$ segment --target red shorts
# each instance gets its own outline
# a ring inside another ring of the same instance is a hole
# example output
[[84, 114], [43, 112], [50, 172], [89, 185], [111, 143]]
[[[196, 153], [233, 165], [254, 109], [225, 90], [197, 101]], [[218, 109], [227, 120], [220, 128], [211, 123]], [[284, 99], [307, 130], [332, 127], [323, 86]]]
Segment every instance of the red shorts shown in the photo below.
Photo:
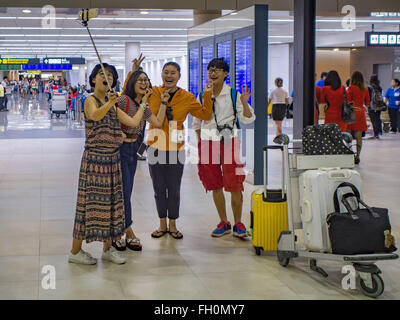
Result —
[[237, 138], [233, 138], [231, 143], [227, 144], [223, 144], [218, 141], [201, 140], [198, 145], [199, 155], [198, 173], [201, 181], [206, 191], [211, 191], [223, 188], [228, 192], [236, 192], [244, 190], [243, 184], [245, 177], [244, 167], [240, 160], [240, 140]]

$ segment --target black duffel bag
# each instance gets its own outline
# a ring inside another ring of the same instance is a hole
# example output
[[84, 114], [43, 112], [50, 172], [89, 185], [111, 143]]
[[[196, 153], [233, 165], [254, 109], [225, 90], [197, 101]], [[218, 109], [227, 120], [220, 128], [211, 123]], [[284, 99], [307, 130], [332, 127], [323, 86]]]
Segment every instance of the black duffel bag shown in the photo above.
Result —
[[[354, 185], [344, 182], [338, 186], [334, 194], [334, 203], [336, 212], [332, 213], [327, 216], [327, 221], [332, 249], [332, 253], [344, 255], [369, 254], [375, 254], [390, 253], [398, 250], [394, 245], [394, 238], [390, 235], [391, 227], [387, 208], [372, 208], [365, 204], [360, 198], [360, 193]], [[342, 202], [348, 211], [345, 213], [340, 213], [340, 209], [338, 197], [338, 190], [345, 187], [349, 187], [354, 191], [351, 193], [347, 193], [342, 196]], [[348, 200], [351, 196], [357, 200], [357, 209], [352, 209]], [[360, 209], [360, 204], [364, 205], [365, 209]]]
[[309, 126], [305, 127], [302, 132], [303, 152], [306, 155], [334, 155], [351, 154], [355, 154], [352, 150], [344, 144], [342, 134], [338, 125], [334, 123], [329, 124]]

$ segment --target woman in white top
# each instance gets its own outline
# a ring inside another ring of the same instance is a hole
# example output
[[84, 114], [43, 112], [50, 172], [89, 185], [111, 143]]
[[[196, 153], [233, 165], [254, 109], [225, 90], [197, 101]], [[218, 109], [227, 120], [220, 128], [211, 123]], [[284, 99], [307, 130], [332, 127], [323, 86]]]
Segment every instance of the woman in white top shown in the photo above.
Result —
[[283, 84], [283, 80], [280, 78], [276, 78], [275, 81], [276, 88], [270, 93], [268, 100], [268, 106], [272, 102], [273, 105], [272, 110], [272, 117], [276, 125], [276, 135], [282, 134], [282, 121], [285, 116], [287, 105], [289, 102], [288, 92], [282, 88]]

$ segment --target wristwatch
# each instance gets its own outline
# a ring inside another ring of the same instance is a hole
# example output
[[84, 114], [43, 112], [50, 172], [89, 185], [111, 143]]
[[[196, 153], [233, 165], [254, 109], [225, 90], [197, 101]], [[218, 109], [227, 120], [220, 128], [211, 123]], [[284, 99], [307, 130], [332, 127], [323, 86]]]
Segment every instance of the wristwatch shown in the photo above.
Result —
[[148, 106], [148, 104], [141, 103], [140, 106], [141, 108], [142, 106], [143, 110], [147, 110], [146, 109]]

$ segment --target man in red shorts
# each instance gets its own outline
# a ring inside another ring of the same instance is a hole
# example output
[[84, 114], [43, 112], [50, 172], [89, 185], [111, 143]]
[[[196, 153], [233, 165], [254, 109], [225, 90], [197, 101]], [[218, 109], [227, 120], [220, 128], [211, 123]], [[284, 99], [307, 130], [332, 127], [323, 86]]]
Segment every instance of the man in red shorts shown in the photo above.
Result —
[[[231, 204], [235, 223], [233, 229], [233, 235], [242, 238], [247, 236], [245, 225], [241, 222], [243, 198], [242, 194], [245, 175], [240, 158], [240, 141], [238, 137], [238, 130], [240, 130], [240, 123], [247, 124], [252, 123], [255, 119], [254, 112], [248, 103], [251, 93], [242, 87], [242, 94], [228, 86], [225, 81], [229, 74], [229, 66], [222, 57], [211, 60], [207, 67], [209, 80], [213, 85], [213, 115], [211, 121], [205, 121], [195, 118], [191, 128], [197, 132], [199, 156], [198, 173], [201, 181], [207, 191], [213, 191], [213, 199], [220, 218], [220, 222], [212, 233], [212, 237], [220, 237], [231, 232], [231, 225], [227, 218], [225, 200], [223, 189], [231, 194]], [[202, 105], [202, 92], [197, 99]]]

